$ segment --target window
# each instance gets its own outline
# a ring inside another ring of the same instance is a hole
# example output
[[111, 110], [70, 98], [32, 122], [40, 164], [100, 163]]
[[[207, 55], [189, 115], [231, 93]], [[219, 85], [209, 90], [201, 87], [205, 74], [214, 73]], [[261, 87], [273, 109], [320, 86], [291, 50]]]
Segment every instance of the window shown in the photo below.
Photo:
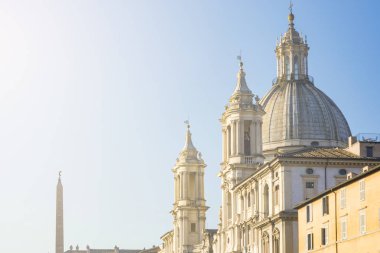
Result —
[[248, 226], [248, 230], [247, 235], [248, 239], [247, 240], [248, 245], [252, 244], [251, 243], [250, 240], [251, 234], [251, 230], [250, 226]]
[[311, 222], [312, 220], [312, 205], [310, 204], [306, 206], [306, 220], [307, 222]]
[[312, 141], [311, 144], [312, 147], [318, 147], [319, 146], [319, 142], [317, 141]]
[[304, 56], [304, 68], [306, 76], [308, 73], [308, 65], [307, 58], [308, 57]]
[[342, 240], [346, 240], [347, 238], [347, 219], [348, 218], [345, 217], [341, 218], [341, 238]]
[[312, 179], [307, 179], [309, 180], [305, 181], [305, 185], [304, 194], [305, 199], [309, 199], [315, 196], [316, 194], [316, 181], [315, 181]]
[[309, 250], [313, 250], [313, 233], [309, 233], [308, 235], [307, 233], [307, 249]]
[[328, 243], [328, 228], [327, 226], [321, 229], [321, 244], [323, 245], [327, 245]]
[[263, 205], [264, 204], [263, 208], [264, 213], [264, 217], [267, 217], [269, 214], [269, 188], [267, 184], [265, 184], [264, 189], [264, 201]]
[[296, 55], [294, 58], [294, 75], [296, 80], [298, 80], [299, 70], [298, 58]]
[[365, 182], [366, 181], [362, 180], [359, 182], [360, 188], [360, 201], [364, 201], [365, 199]]
[[339, 175], [342, 175], [343, 176], [347, 174], [347, 170], [345, 169], [340, 169], [339, 171]]
[[340, 192], [340, 205], [341, 209], [347, 208], [346, 207], [346, 190], [344, 187]]
[[280, 234], [278, 229], [276, 228], [273, 233], [273, 252], [276, 253], [280, 253]]
[[359, 220], [360, 234], [365, 234], [366, 232], [366, 214], [365, 210], [360, 210], [359, 215]]
[[262, 247], [263, 251], [261, 252], [265, 253], [269, 253], [269, 236], [265, 231], [262, 236]]
[[285, 58], [285, 71], [286, 79], [289, 80], [290, 80], [290, 65], [289, 58], [287, 55]]
[[247, 196], [247, 204], [249, 208], [251, 205], [251, 193], [248, 193]]
[[368, 147], [367, 145], [366, 150], [366, 156], [369, 157], [373, 157], [373, 147]]
[[310, 175], [314, 173], [314, 170], [311, 168], [307, 168], [306, 170], [306, 174], [309, 174]]
[[196, 232], [196, 224], [195, 223], [191, 223], [191, 232]]
[[275, 187], [274, 202], [275, 205], [279, 205], [279, 185], [276, 185]]
[[330, 197], [326, 196], [322, 198], [322, 214], [325, 215], [329, 214], [329, 198]]
[[229, 192], [227, 192], [227, 209], [228, 219], [231, 219], [232, 217], [232, 202], [231, 193]]

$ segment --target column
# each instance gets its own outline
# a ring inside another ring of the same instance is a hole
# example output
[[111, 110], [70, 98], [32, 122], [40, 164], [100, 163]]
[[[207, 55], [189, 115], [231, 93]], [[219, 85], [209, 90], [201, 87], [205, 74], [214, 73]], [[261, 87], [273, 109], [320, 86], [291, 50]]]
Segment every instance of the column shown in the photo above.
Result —
[[258, 133], [259, 131], [258, 138], [258, 145], [257, 143], [258, 149], [258, 153], [261, 154], [262, 154], [262, 122], [259, 122], [258, 125]]
[[261, 154], [260, 145], [261, 147], [260, 134], [260, 124], [261, 123], [257, 122], [255, 124], [255, 140], [256, 140], [255, 144], [256, 148], [256, 152], [257, 154]]
[[188, 177], [188, 173], [183, 173], [184, 187], [184, 199], [188, 199], [188, 179], [189, 181]]
[[241, 135], [239, 140], [240, 142], [240, 151], [243, 156], [245, 154], [244, 147], [245, 132], [244, 131], [244, 120], [241, 120], [240, 123], [240, 129]]
[[226, 147], [227, 157], [230, 157], [231, 155], [231, 127], [232, 126], [226, 128], [226, 136], [227, 140], [226, 141], [227, 145]]
[[231, 124], [231, 145], [232, 143], [231, 148], [231, 154], [234, 155], [236, 154], [235, 144], [236, 142], [236, 124], [235, 126], [236, 122], [234, 121], [232, 121]]
[[241, 144], [242, 135], [241, 128], [242, 123], [239, 119], [238, 121], [237, 119], [236, 124], [237, 137], [236, 140], [237, 152], [235, 152], [239, 155], [243, 154], [242, 153]]
[[226, 130], [224, 127], [222, 130], [222, 160], [223, 162], [227, 160], [226, 158], [227, 158], [226, 152], [227, 148], [226, 146], [227, 140], [226, 141], [227, 136], [226, 134]]
[[252, 155], [257, 153], [256, 148], [256, 144], [255, 146], [256, 141], [255, 136], [255, 125], [252, 119], [250, 126], [250, 141], [251, 151], [251, 155]]

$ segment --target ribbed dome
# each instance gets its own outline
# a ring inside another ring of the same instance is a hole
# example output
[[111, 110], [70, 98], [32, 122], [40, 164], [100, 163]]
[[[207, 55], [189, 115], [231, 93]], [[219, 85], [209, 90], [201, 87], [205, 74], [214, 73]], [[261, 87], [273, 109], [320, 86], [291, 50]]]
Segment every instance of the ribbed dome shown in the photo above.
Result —
[[260, 102], [263, 108], [266, 113], [263, 118], [263, 146], [264, 150], [272, 150], [279, 147], [296, 146], [300, 145], [305, 146], [312, 146], [316, 145], [323, 146], [337, 146], [342, 147], [346, 146], [348, 138], [351, 134], [349, 126], [344, 116], [340, 110], [332, 100], [307, 79], [301, 80], [284, 80], [273, 85], [272, 89], [268, 93]]

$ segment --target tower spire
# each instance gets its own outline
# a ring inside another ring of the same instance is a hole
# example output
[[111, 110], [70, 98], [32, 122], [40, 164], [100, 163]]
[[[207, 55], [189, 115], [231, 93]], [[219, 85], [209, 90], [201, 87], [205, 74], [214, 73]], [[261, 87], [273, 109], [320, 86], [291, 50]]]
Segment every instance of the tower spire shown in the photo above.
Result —
[[63, 209], [63, 188], [61, 180], [61, 176], [62, 172], [60, 170], [59, 172], [59, 176], [56, 191], [56, 249], [55, 253], [64, 253], [64, 238]]
[[185, 145], [183, 149], [184, 150], [196, 150], [196, 149], [193, 144], [192, 142], [190, 129], [190, 125], [189, 120], [186, 120], [184, 123], [186, 124], [187, 128], [186, 134]]
[[239, 68], [240, 66], [237, 76], [237, 82], [236, 87], [234, 93], [240, 93], [238, 92], [245, 93], [251, 93], [251, 91], [248, 87], [246, 82], [245, 75], [246, 75], [243, 68], [244, 62], [243, 64], [241, 53], [240, 51], [240, 55], [237, 56], [237, 58], [239, 62]]

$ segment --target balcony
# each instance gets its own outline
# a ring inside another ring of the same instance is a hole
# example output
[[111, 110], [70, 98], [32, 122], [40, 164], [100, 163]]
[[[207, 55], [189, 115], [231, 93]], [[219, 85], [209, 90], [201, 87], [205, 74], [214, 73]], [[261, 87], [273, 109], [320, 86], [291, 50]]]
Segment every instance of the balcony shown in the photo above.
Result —
[[247, 164], [254, 164], [254, 157], [252, 156], [245, 156], [244, 159], [244, 163]]

